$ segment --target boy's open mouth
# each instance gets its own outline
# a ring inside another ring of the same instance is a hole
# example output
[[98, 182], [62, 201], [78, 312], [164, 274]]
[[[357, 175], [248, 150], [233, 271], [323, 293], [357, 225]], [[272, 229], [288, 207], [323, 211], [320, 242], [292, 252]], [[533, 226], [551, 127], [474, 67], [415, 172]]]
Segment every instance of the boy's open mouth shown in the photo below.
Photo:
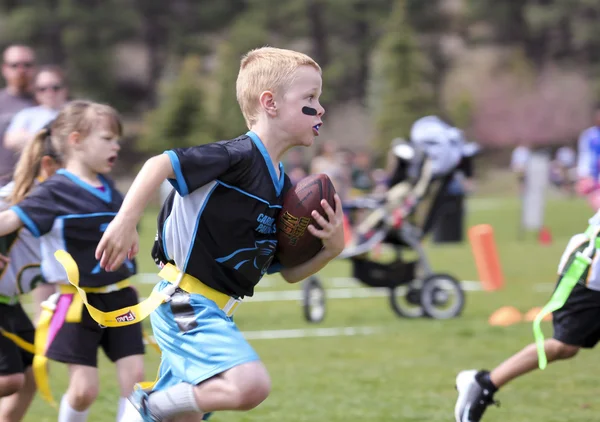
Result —
[[313, 130], [313, 134], [314, 132], [315, 136], [318, 136], [319, 134], [319, 130], [322, 124], [320, 123], [312, 127]]

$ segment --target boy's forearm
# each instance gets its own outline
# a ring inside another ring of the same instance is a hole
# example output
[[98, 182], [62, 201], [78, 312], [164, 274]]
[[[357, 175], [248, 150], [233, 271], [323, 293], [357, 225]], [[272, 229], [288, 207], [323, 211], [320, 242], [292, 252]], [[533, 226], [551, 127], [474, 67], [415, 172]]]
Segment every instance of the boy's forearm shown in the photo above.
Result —
[[133, 223], [134, 225], [138, 223], [150, 199], [158, 190], [160, 186], [166, 179], [175, 177], [170, 159], [165, 153], [151, 158], [146, 162], [136, 177], [127, 194], [120, 209], [119, 214], [120, 218], [124, 219]]
[[281, 272], [282, 277], [289, 283], [296, 283], [301, 281], [316, 273], [325, 267], [336, 255], [326, 249], [322, 249], [318, 254], [308, 261], [295, 267], [282, 269]]

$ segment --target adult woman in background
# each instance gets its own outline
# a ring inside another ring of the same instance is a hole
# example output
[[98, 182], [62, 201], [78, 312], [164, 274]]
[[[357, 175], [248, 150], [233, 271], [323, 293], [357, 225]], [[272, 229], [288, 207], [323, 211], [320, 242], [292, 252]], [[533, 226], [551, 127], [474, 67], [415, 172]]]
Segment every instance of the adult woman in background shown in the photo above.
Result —
[[67, 101], [68, 93], [64, 73], [58, 66], [43, 66], [38, 71], [34, 79], [34, 88], [35, 98], [38, 104], [37, 106], [29, 107], [22, 110], [14, 116], [7, 130], [3, 140], [5, 148], [20, 153], [34, 135], [57, 116], [59, 112]]

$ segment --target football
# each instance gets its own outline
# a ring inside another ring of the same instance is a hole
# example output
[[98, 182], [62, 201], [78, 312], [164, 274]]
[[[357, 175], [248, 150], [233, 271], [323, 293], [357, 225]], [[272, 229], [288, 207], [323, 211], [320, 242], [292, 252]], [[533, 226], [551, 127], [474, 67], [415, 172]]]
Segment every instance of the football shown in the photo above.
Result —
[[321, 204], [321, 199], [326, 199], [335, 211], [335, 204], [334, 195], [336, 191], [329, 177], [325, 173], [307, 176], [289, 190], [284, 197], [283, 204], [277, 222], [277, 236], [278, 242], [276, 256], [280, 263], [285, 267], [292, 267], [304, 263], [316, 255], [323, 247], [321, 239], [314, 237], [306, 227], [311, 224], [320, 229], [320, 227], [311, 215], [314, 209], [326, 218], [328, 218]]

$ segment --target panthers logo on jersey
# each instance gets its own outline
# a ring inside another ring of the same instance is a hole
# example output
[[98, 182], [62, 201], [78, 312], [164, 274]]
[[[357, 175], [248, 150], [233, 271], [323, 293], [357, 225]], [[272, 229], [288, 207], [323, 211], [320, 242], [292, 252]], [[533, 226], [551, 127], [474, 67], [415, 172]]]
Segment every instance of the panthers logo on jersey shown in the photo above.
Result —
[[248, 275], [258, 270], [261, 276], [265, 274], [273, 259], [277, 244], [277, 240], [264, 240], [262, 241], [255, 241], [255, 247], [238, 249], [238, 250], [227, 256], [215, 259], [218, 262], [226, 265], [229, 267]]

